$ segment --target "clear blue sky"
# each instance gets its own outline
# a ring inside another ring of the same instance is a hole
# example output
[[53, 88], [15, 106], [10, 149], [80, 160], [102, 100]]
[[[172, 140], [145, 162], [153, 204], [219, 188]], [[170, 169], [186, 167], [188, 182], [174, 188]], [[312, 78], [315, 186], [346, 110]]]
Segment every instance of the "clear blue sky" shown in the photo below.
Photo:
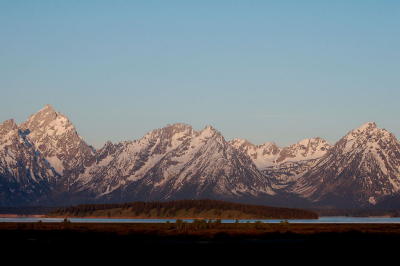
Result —
[[69, 117], [77, 127], [80, 134], [91, 144], [99, 147], [108, 139], [115, 141], [139, 138], [151, 129], [162, 127], [169, 123], [185, 122], [199, 129], [210, 123], [229, 139], [236, 137], [246, 138], [257, 144], [272, 140], [281, 145], [290, 144], [307, 137], [320, 136], [333, 143], [351, 129], [371, 120], [400, 137], [400, 0], [289, 1], [117, 1], [36, 1], [0, 0], [0, 120], [14, 118], [21, 122], [48, 103]]

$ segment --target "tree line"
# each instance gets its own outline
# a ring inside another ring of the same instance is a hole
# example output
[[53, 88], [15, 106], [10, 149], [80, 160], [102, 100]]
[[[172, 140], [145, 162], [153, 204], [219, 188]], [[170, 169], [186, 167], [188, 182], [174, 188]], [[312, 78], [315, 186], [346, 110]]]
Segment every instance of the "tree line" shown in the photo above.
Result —
[[215, 200], [203, 199], [205, 200], [179, 200], [164, 202], [135, 202], [125, 203], [103, 204], [83, 204], [75, 206], [59, 208], [50, 213], [53, 215], [66, 216], [88, 215], [93, 212], [117, 209], [124, 210], [129, 210], [133, 217], [145, 214], [167, 214], [171, 217], [175, 216], [181, 210], [191, 211], [192, 214], [198, 214], [210, 211], [214, 211], [215, 214], [225, 214], [223, 212], [234, 211], [249, 215], [257, 219], [318, 219], [318, 214], [312, 211], [300, 209], [288, 208], [272, 207], [260, 205], [256, 205], [237, 203]]

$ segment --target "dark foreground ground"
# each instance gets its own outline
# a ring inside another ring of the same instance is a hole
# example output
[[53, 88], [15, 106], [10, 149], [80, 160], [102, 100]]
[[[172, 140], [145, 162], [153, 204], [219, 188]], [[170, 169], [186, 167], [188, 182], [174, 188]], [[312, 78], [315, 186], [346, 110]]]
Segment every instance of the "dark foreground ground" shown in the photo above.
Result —
[[400, 224], [204, 224], [104, 224], [72, 223], [0, 223], [0, 253], [2, 260], [8, 256], [21, 259], [59, 260], [74, 262], [82, 255], [91, 261], [96, 260], [114, 260], [120, 258], [128, 258], [132, 262], [143, 259], [149, 263], [157, 260], [187, 264], [212, 261], [235, 262], [242, 260], [249, 262], [254, 259], [267, 261], [304, 260], [316, 262], [348, 261], [350, 257], [355, 261], [376, 260], [382, 262], [396, 257], [400, 249]]

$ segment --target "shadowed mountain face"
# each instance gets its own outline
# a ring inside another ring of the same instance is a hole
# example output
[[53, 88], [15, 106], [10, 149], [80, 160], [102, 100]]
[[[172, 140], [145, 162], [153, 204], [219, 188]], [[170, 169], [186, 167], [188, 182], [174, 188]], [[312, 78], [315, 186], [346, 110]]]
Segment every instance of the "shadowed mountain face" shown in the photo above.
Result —
[[9, 119], [0, 125], [0, 206], [35, 204], [65, 204], [91, 202], [121, 202], [139, 200], [158, 200], [210, 198], [288, 206], [305, 204], [339, 206], [373, 206], [385, 199], [399, 194], [400, 182], [400, 145], [395, 136], [383, 129], [378, 129], [374, 123], [368, 123], [350, 132], [333, 146], [320, 138], [307, 139], [283, 148], [271, 143], [256, 146], [245, 140], [237, 139], [227, 142], [219, 132], [210, 126], [198, 131], [185, 124], [175, 124], [151, 131], [140, 139], [113, 144], [109, 141], [100, 150], [95, 150], [82, 139], [68, 118], [48, 105], [19, 126]]
[[45, 200], [51, 195], [51, 191], [59, 177], [58, 175], [43, 156], [37, 152], [32, 144], [27, 137], [27, 133], [18, 128], [13, 120], [9, 120], [0, 125], [0, 205], [19, 205], [38, 204], [42, 199]]

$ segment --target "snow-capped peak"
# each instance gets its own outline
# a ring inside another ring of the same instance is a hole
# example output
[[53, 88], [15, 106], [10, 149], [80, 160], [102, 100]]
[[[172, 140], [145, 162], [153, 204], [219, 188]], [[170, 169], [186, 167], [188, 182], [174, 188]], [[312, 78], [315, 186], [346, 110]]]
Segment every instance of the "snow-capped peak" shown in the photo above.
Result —
[[175, 124], [170, 124], [163, 128], [164, 129], [169, 129], [173, 130], [177, 132], [191, 130], [192, 128], [192, 126], [188, 124], [182, 123], [173, 123]]
[[368, 122], [355, 129], [351, 130], [344, 138], [348, 139], [349, 140], [362, 136], [364, 136], [364, 137], [378, 134], [387, 136], [391, 135], [391, 133], [384, 129], [378, 128], [375, 122]]
[[310, 138], [302, 140], [296, 144], [294, 146], [299, 150], [300, 150], [302, 155], [309, 158], [312, 157], [319, 157], [323, 155], [330, 148], [330, 144], [325, 140], [319, 137], [314, 137], [316, 138]]
[[27, 132], [27, 137], [41, 154], [43, 154], [50, 164], [56, 169], [59, 174], [63, 174], [65, 169], [66, 170], [78, 169], [91, 160], [94, 155], [93, 149], [83, 141], [81, 137], [78, 135], [74, 126], [67, 117], [57, 111], [50, 105], [46, 105], [45, 107], [29, 117], [27, 121], [20, 125], [20, 129]]
[[386, 130], [378, 128], [374, 122], [369, 122], [364, 124], [358, 128], [351, 131], [338, 142], [344, 147], [343, 151], [348, 152], [352, 151], [357, 147], [361, 147], [361, 145], [365, 145], [368, 143], [375, 143], [396, 139], [394, 135]]
[[209, 138], [215, 136], [219, 136], [221, 135], [219, 131], [218, 131], [213, 127], [211, 125], [207, 125], [204, 129], [200, 131], [200, 135], [204, 138]]
[[243, 149], [251, 147], [255, 147], [255, 145], [249, 141], [245, 139], [235, 138], [228, 142], [237, 149]]
[[274, 142], [267, 142], [261, 145], [255, 145], [243, 139], [235, 139], [229, 142], [233, 147], [242, 151], [248, 154], [259, 169], [264, 169], [267, 167], [276, 166], [286, 162], [296, 162], [314, 159], [321, 157], [326, 153], [330, 146], [324, 139], [318, 137], [316, 138], [304, 139], [297, 143], [283, 148], [278, 147]]
[[368, 122], [366, 123], [365, 123], [353, 131], [363, 132], [362, 131], [370, 130], [376, 128], [377, 128], [377, 126], [375, 122]]
[[50, 112], [48, 111], [52, 112], [56, 112], [56, 111], [52, 105], [50, 104], [46, 104], [42, 109], [37, 112]]
[[272, 150], [273, 153], [277, 153], [280, 149], [274, 142], [266, 142], [260, 145], [256, 145], [245, 139], [235, 138], [228, 142], [235, 148], [248, 152], [247, 151], [253, 150], [253, 151], [257, 150], [261, 150], [263, 154], [270, 154]]
[[43, 135], [41, 134], [52, 135], [62, 135], [69, 131], [75, 131], [74, 127], [67, 117], [58, 112], [50, 105], [47, 105], [39, 111], [33, 115], [29, 117], [27, 121], [20, 126], [24, 129], [29, 129], [33, 133], [32, 135], [38, 134]]
[[277, 159], [276, 158], [276, 163], [280, 164], [288, 161], [293, 162], [315, 159], [322, 157], [330, 148], [330, 145], [323, 139], [318, 137], [316, 138], [311, 138], [302, 140], [295, 144], [289, 146], [282, 149]]
[[310, 138], [304, 139], [298, 142], [297, 145], [304, 146], [309, 146], [307, 145], [318, 143], [318, 144], [322, 142], [323, 143], [327, 143], [326, 141], [321, 138], [317, 137], [315, 138]]

